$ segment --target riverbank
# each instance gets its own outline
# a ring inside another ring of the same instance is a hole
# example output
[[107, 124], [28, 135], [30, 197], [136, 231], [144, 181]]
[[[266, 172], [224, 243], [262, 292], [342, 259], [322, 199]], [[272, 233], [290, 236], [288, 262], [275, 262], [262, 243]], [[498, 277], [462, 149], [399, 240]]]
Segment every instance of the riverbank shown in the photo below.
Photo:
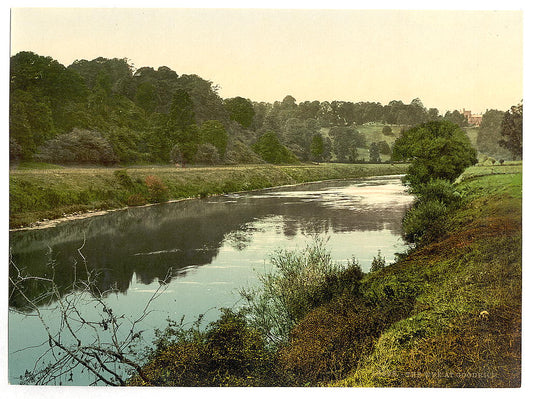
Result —
[[185, 168], [165, 167], [93, 168], [57, 168], [47, 169], [33, 168], [27, 169], [23, 168], [10, 171], [10, 228], [32, 227], [61, 218], [79, 218], [98, 212], [153, 203], [259, 189], [315, 181], [399, 174], [405, 173], [408, 164], [321, 164], [319, 165], [253, 165]]
[[[276, 259], [278, 274], [264, 279], [266, 290], [247, 297], [251, 304], [247, 314], [227, 310], [217, 322], [209, 325], [206, 333], [195, 330], [169, 330], [156, 351], [143, 367], [143, 378], [137, 375], [128, 382], [132, 385], [208, 386], [266, 386], [467, 387], [519, 387], [521, 383], [521, 342], [522, 286], [521, 269], [522, 229], [522, 175], [520, 170], [473, 167], [466, 171], [461, 182], [456, 185], [457, 201], [444, 218], [433, 220], [439, 224], [441, 234], [403, 255], [389, 266], [375, 257], [370, 273], [363, 274], [356, 261], [339, 269], [331, 265], [327, 249], [319, 243], [300, 253], [281, 253]], [[282, 343], [271, 351], [265, 344], [273, 327]], [[276, 299], [283, 299], [283, 307], [276, 306]], [[288, 323], [290, 330], [286, 331], [283, 323]]]
[[372, 350], [363, 356], [354, 372], [332, 385], [339, 386], [469, 387], [519, 387], [521, 383], [521, 312], [522, 176], [521, 171], [501, 168], [488, 168], [470, 167], [456, 188], [463, 198], [462, 206], [449, 217], [445, 227], [445, 233], [437, 240], [412, 252], [406, 258], [367, 277], [363, 284], [365, 293], [390, 291], [392, 296], [404, 295], [413, 297], [412, 309], [407, 315], [385, 329], [377, 338]]

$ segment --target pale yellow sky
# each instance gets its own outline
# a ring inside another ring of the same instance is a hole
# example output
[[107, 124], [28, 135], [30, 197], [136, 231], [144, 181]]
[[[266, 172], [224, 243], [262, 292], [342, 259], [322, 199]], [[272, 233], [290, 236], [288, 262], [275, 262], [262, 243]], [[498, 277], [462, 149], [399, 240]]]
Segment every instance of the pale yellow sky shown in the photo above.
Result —
[[111, 58], [129, 58], [135, 67], [150, 66], [156, 68], [165, 64], [179, 74], [194, 73], [219, 85], [222, 98], [241, 96], [257, 101], [279, 101], [288, 93], [299, 101], [314, 100], [378, 101], [385, 104], [394, 99], [408, 102], [419, 96], [426, 107], [437, 107], [441, 111], [466, 108], [479, 113], [491, 108], [506, 110], [522, 99], [523, 54], [522, 11], [441, 11], [345, 10], [171, 9], [47, 9], [13, 9], [11, 17], [11, 54], [27, 50], [52, 57], [67, 66], [77, 59], [93, 59], [100, 56]]

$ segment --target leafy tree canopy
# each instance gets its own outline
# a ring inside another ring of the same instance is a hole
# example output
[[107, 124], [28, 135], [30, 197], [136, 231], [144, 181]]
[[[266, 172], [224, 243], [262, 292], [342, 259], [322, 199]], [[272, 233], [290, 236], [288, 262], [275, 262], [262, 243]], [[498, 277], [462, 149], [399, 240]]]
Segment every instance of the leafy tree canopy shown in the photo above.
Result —
[[404, 160], [412, 162], [405, 179], [412, 186], [426, 183], [433, 179], [441, 179], [453, 181], [463, 172], [465, 168], [477, 163], [476, 153], [464, 131], [455, 124], [448, 121], [432, 121], [412, 128], [402, 133], [395, 143], [392, 156], [392, 160]]
[[522, 139], [523, 133], [523, 105], [522, 102], [515, 106], [511, 107], [511, 109], [504, 114], [501, 126], [501, 131], [502, 139], [500, 142], [501, 146], [510, 150], [514, 158], [518, 157], [522, 159], [523, 149]]
[[254, 107], [250, 101], [242, 97], [237, 97], [224, 100], [224, 105], [229, 113], [230, 119], [236, 121], [244, 127], [248, 129], [251, 125], [255, 114]]
[[288, 149], [280, 143], [278, 138], [274, 132], [267, 132], [259, 138], [257, 142], [251, 148], [267, 162], [275, 164], [288, 164], [297, 163], [298, 161], [297, 157]]

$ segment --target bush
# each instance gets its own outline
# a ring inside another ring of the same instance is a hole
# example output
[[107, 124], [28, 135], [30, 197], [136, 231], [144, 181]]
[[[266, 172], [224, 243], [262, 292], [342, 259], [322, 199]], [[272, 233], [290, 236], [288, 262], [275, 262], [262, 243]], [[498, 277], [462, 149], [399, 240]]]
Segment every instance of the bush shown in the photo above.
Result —
[[443, 224], [439, 222], [446, 214], [448, 209], [442, 201], [438, 200], [430, 200], [421, 203], [409, 210], [403, 219], [403, 233], [404, 237], [408, 242], [415, 243], [419, 243], [423, 240], [430, 240], [440, 235], [444, 230]]
[[164, 184], [159, 177], [150, 175], [145, 178], [145, 183], [148, 189], [150, 202], [158, 203], [163, 202], [168, 200], [168, 188]]
[[121, 170], [121, 169], [114, 171], [114, 175], [117, 180], [118, 180], [120, 184], [126, 188], [131, 188], [135, 185], [134, 184], [131, 178], [128, 174], [126, 170]]
[[74, 129], [72, 132], [60, 135], [48, 141], [38, 149], [38, 153], [35, 157], [38, 161], [55, 163], [70, 164], [97, 164], [110, 165], [119, 161], [115, 154], [112, 147], [106, 139], [102, 137], [100, 133], [92, 131], [80, 129]]
[[453, 184], [446, 180], [440, 179], [432, 179], [426, 184], [410, 188], [409, 192], [416, 195], [418, 204], [419, 203], [430, 201], [439, 201], [448, 206], [458, 203], [461, 199], [460, 195], [456, 190]]
[[279, 358], [280, 368], [296, 385], [318, 385], [322, 383], [327, 383], [344, 378], [357, 366], [360, 359], [371, 351], [377, 339], [384, 330], [395, 322], [406, 316], [412, 309], [412, 300], [404, 305], [404, 298], [392, 298], [374, 305], [361, 298], [348, 295], [341, 295], [335, 299], [313, 310], [295, 326], [291, 333], [289, 344], [281, 349]]
[[381, 256], [381, 252], [379, 249], [378, 252], [377, 256], [373, 258], [373, 260], [371, 264], [370, 272], [375, 272], [385, 267], [386, 266], [386, 262], [385, 257]]
[[219, 153], [217, 149], [214, 145], [210, 144], [200, 144], [195, 155], [194, 159], [195, 163], [212, 165], [216, 164], [220, 162], [220, 157]]
[[287, 148], [280, 143], [275, 133], [269, 132], [261, 136], [257, 142], [251, 148], [266, 161], [275, 164], [291, 164], [298, 163], [297, 157]]
[[[275, 356], [267, 350], [259, 333], [248, 325], [242, 312], [234, 312], [228, 309], [222, 309], [222, 314], [218, 320], [209, 324], [204, 332], [199, 329], [200, 320], [188, 329], [184, 329], [182, 325], [173, 324], [163, 332], [159, 332], [156, 342], [156, 348], [149, 362], [143, 366], [143, 373], [151, 379], [158, 386], [188, 386], [192, 387], [211, 386], [270, 386], [282, 381], [274, 365]], [[148, 385], [138, 375], [129, 380], [129, 385]]]
[[280, 251], [271, 257], [273, 268], [272, 272], [259, 276], [263, 287], [253, 290], [242, 290], [241, 294], [247, 301], [252, 323], [267, 339], [269, 343], [276, 345], [287, 342], [290, 331], [297, 321], [301, 319], [313, 309], [344, 291], [356, 292], [359, 281], [363, 275], [359, 265], [354, 261], [346, 268], [333, 262], [329, 253], [326, 249], [323, 241], [316, 241], [301, 252], [293, 251]]

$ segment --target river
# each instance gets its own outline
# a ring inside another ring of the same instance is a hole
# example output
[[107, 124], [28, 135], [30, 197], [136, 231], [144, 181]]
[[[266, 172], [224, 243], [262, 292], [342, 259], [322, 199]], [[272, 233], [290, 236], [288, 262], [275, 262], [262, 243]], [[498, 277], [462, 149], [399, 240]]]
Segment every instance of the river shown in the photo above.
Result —
[[[371, 178], [313, 183], [128, 209], [104, 215], [61, 223], [52, 228], [10, 232], [11, 277], [20, 272], [32, 276], [53, 277], [61, 295], [68, 295], [74, 279], [83, 275], [84, 259], [90, 271], [98, 272], [97, 286], [102, 292], [114, 288], [114, 293], [105, 296], [104, 303], [116, 313], [134, 320], [143, 311], [146, 304], [161, 286], [161, 281], [170, 276], [160, 295], [150, 303], [151, 312], [141, 323], [145, 344], [152, 343], [154, 329], [166, 327], [167, 319], [193, 321], [202, 313], [206, 323], [218, 317], [218, 308], [240, 306], [239, 289], [257, 284], [257, 274], [269, 269], [269, 255], [280, 249], [302, 250], [317, 237], [327, 239], [327, 247], [336, 261], [343, 262], [355, 257], [366, 272], [379, 249], [388, 262], [394, 261], [395, 253], [403, 252], [407, 247], [401, 238], [401, 220], [412, 199], [405, 191], [399, 176], [383, 176]], [[9, 379], [12, 384], [20, 383], [19, 376], [32, 369], [37, 361], [42, 366], [48, 360], [39, 358], [48, 346], [40, 319], [24, 311], [24, 298], [19, 295], [11, 295], [9, 302]], [[53, 302], [40, 307], [42, 318], [52, 327], [60, 325], [60, 318]], [[70, 385], [88, 385], [93, 380], [75, 369], [73, 378], [59, 377], [55, 382]], [[25, 295], [31, 299], [41, 298], [46, 291], [41, 284], [27, 284]]]

